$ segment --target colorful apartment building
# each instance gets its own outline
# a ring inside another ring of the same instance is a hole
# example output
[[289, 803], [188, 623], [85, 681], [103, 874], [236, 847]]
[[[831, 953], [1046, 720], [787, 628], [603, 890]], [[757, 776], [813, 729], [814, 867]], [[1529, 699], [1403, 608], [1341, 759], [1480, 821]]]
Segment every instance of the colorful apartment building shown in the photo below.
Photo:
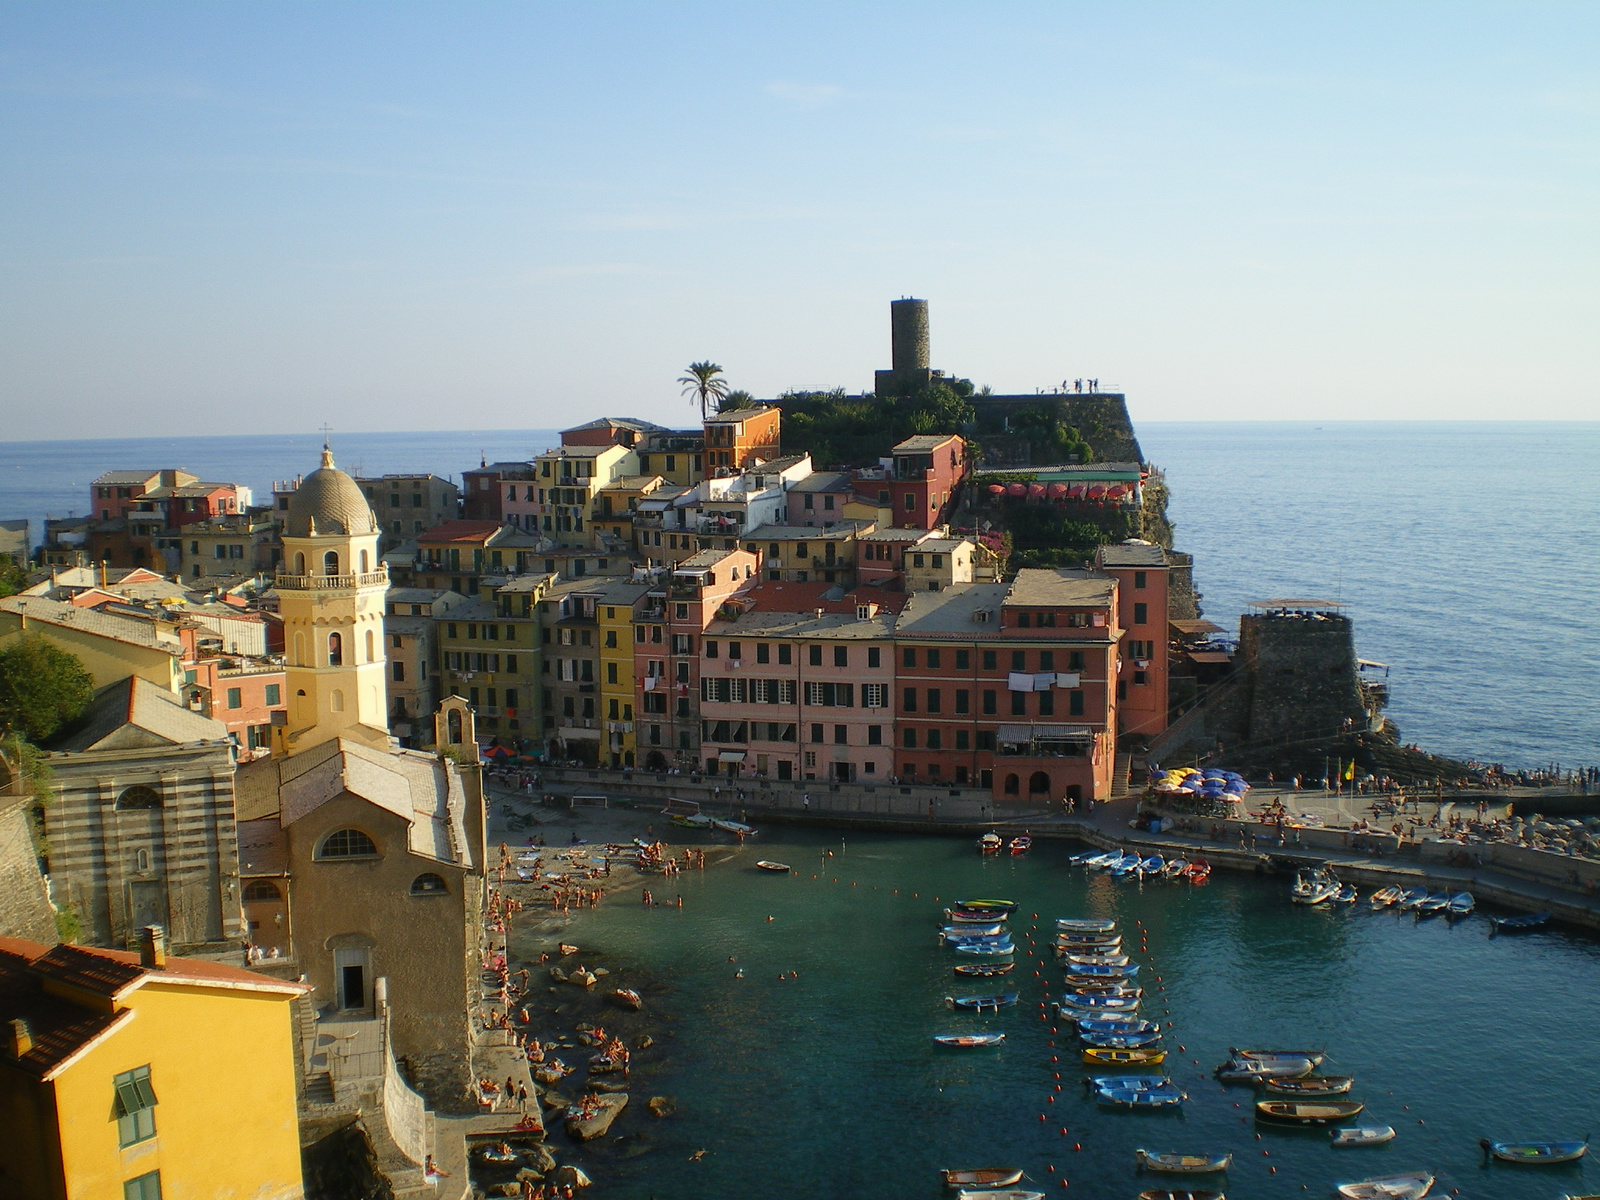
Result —
[[826, 528], [789, 525], [763, 525], [750, 531], [744, 543], [745, 551], [760, 556], [763, 579], [774, 582], [805, 583], [811, 582], [837, 583], [847, 588], [855, 587], [858, 543], [862, 535], [870, 533], [873, 527], [852, 521], [843, 521]]
[[498, 522], [461, 519], [449, 521], [425, 531], [417, 539], [417, 554], [412, 567], [413, 585], [427, 589], [449, 590], [466, 596], [477, 596], [483, 578], [523, 573], [537, 568], [539, 538]]
[[841, 471], [815, 471], [808, 476], [793, 483], [786, 492], [786, 523], [799, 526], [828, 527], [846, 518], [844, 510], [854, 493], [855, 485], [850, 473]]
[[429, 529], [460, 516], [461, 489], [449, 480], [430, 473], [416, 474], [401, 473], [372, 477], [355, 476], [355, 481], [365, 496], [383, 533], [381, 549], [388, 549]]
[[114, 471], [103, 474], [90, 485], [90, 510], [94, 517], [103, 522], [136, 515], [148, 518], [166, 527], [179, 527], [193, 522], [243, 512], [250, 502], [250, 490], [231, 483], [204, 482], [194, 475], [177, 468], [155, 471]]
[[0, 938], [0, 1124], [7, 1140], [0, 1158], [0, 1195], [21, 1200], [158, 1200], [182, 1197], [248, 1196], [262, 1200], [301, 1200], [303, 1189], [295, 1074], [296, 1041], [292, 1003], [310, 987], [211, 962], [166, 956], [160, 929], [147, 930], [139, 953]]
[[604, 580], [577, 580], [552, 583], [541, 595], [538, 606], [543, 654], [541, 677], [545, 752], [555, 761], [577, 761], [589, 766], [600, 766], [605, 722], [602, 705], [599, 612], [607, 586]]
[[[492, 578], [481, 582], [479, 594], [451, 605], [434, 618], [440, 656], [442, 686], [448, 693], [466, 698], [477, 715], [478, 733], [486, 739], [536, 749], [541, 729], [540, 689], [543, 651], [538, 604], [551, 582], [548, 576], [529, 574], [508, 579]], [[432, 712], [417, 712], [418, 721]]]
[[659, 474], [671, 485], [682, 487], [691, 486], [704, 478], [705, 440], [704, 429], [683, 431], [664, 430], [648, 433], [634, 446], [641, 474]]
[[431, 718], [440, 700], [440, 618], [467, 601], [467, 597], [445, 589], [391, 587], [385, 597], [384, 633], [389, 671], [387, 690], [390, 732], [406, 747], [425, 748], [431, 745]]
[[166, 540], [163, 557], [168, 571], [188, 581], [220, 579], [254, 575], [273, 571], [281, 557], [277, 526], [264, 510], [257, 509], [247, 513], [192, 522]]
[[1167, 728], [1170, 698], [1170, 672], [1168, 626], [1170, 569], [1161, 546], [1137, 542], [1100, 546], [1095, 557], [1098, 568], [1118, 580], [1118, 623], [1127, 633], [1121, 644], [1117, 678], [1118, 734], [1151, 737]]
[[649, 610], [649, 597], [657, 583], [617, 580], [606, 584], [598, 599], [596, 611], [598, 629], [600, 705], [604, 734], [600, 751], [603, 761], [612, 768], [635, 767], [637, 750], [635, 711], [637, 683], [634, 677], [635, 638], [644, 627], [640, 620]]
[[884, 485], [890, 493], [895, 512], [895, 524], [902, 527], [932, 529], [948, 522], [952, 499], [968, 470], [965, 441], [957, 435], [919, 435], [902, 441], [893, 448], [893, 478]]
[[780, 458], [781, 408], [765, 405], [739, 409], [709, 417], [704, 421], [706, 474], [746, 469], [760, 462]]
[[632, 450], [620, 445], [609, 444], [602, 446], [561, 446], [540, 454], [534, 461], [534, 507], [525, 511], [538, 518], [538, 530], [545, 538], [565, 546], [588, 547], [593, 544], [593, 528], [599, 493], [619, 480], [640, 475], [637, 457]]

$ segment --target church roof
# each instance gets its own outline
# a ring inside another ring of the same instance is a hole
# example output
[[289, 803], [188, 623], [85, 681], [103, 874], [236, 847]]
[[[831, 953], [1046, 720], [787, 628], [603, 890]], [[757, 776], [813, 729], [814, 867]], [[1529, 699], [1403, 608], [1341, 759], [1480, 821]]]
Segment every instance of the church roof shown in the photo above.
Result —
[[227, 725], [185, 708], [172, 693], [139, 676], [131, 676], [100, 689], [77, 729], [53, 740], [47, 748], [53, 752], [77, 752], [134, 749], [224, 740], [227, 736]]
[[324, 446], [321, 467], [305, 477], [289, 498], [285, 534], [294, 538], [322, 534], [353, 535], [379, 533], [375, 518], [361, 489], [350, 476], [335, 467], [331, 450]]

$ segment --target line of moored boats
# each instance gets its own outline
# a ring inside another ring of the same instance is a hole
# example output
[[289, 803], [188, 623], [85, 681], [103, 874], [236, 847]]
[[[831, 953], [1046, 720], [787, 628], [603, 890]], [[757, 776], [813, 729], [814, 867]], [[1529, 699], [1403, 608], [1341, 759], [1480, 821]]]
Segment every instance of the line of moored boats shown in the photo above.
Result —
[[1155, 853], [1144, 855], [1122, 851], [1090, 852], [1074, 854], [1068, 861], [1069, 866], [1082, 866], [1090, 870], [1103, 870], [1114, 879], [1141, 881], [1159, 879], [1181, 882], [1204, 883], [1213, 869], [1205, 858], [1164, 857]]

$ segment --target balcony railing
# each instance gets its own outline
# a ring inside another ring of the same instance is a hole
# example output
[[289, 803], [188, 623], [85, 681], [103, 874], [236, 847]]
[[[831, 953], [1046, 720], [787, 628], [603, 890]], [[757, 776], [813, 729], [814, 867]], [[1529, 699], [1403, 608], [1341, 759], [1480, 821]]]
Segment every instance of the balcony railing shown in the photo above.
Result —
[[361, 574], [339, 575], [310, 574], [306, 575], [278, 574], [275, 578], [275, 586], [280, 590], [337, 590], [381, 585], [386, 585], [390, 579], [386, 568], [378, 571]]

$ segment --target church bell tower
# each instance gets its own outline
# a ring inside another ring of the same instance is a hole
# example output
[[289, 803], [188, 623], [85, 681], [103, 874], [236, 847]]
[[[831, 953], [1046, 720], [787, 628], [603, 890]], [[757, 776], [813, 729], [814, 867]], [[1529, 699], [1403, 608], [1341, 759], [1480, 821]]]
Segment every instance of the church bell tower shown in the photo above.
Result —
[[331, 449], [325, 444], [320, 468], [305, 478], [290, 499], [282, 539], [284, 557], [275, 583], [284, 627], [288, 697], [287, 721], [274, 740], [274, 752], [290, 756], [340, 736], [382, 749], [389, 748], [383, 619], [389, 583], [387, 569], [378, 558], [380, 531], [368, 503], [353, 479], [335, 467]]

